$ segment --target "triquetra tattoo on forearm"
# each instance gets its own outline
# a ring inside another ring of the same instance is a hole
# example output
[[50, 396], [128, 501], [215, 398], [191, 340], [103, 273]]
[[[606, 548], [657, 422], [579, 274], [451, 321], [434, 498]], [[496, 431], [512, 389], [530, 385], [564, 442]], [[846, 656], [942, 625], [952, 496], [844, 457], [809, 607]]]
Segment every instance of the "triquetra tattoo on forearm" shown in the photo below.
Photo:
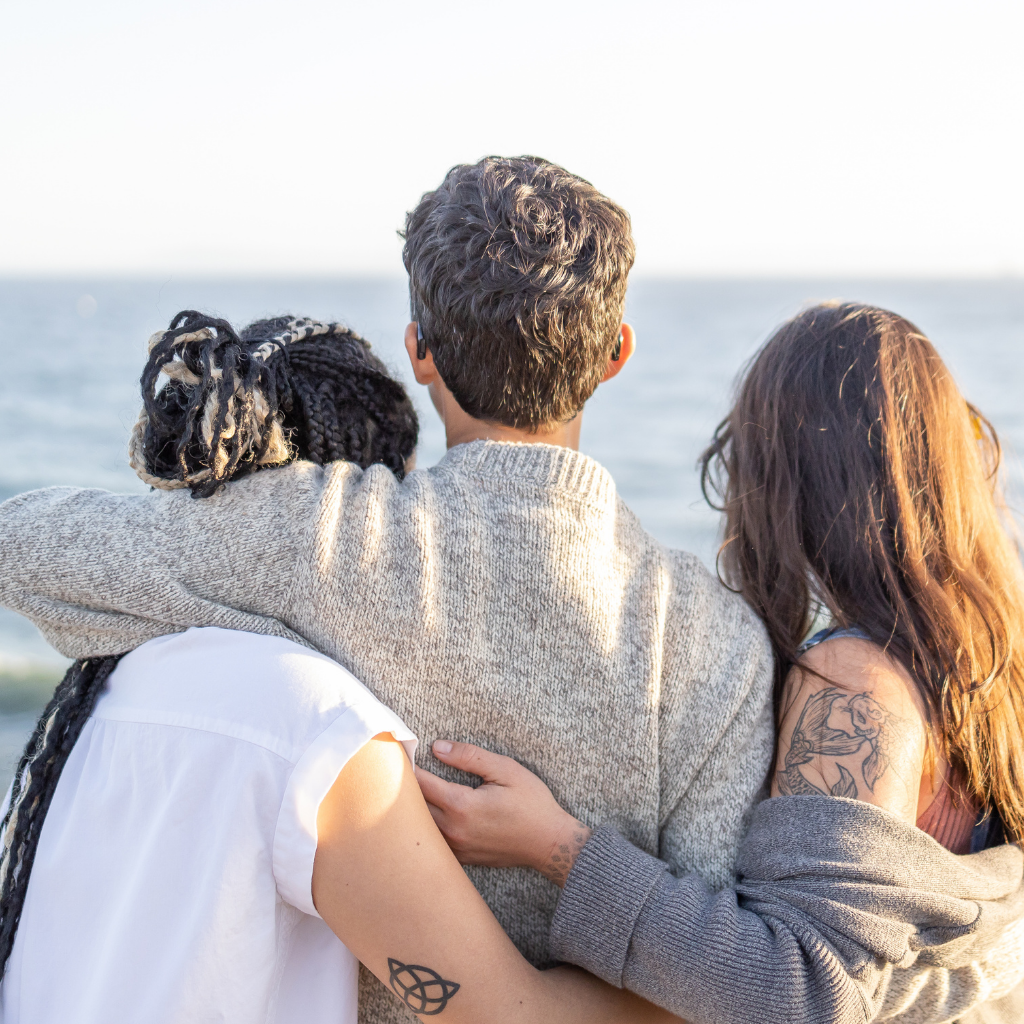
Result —
[[449, 1001], [459, 990], [461, 986], [457, 983], [443, 979], [441, 975], [432, 969], [423, 965], [407, 964], [389, 956], [388, 963], [390, 973], [389, 982], [391, 988], [414, 1014], [422, 1016], [439, 1015], [447, 1006]]

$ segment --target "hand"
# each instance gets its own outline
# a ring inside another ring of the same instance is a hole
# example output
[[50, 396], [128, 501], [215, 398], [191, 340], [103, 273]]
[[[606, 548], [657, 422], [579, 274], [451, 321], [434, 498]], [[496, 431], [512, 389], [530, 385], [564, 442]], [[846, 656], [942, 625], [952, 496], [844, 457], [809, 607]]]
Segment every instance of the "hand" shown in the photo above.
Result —
[[419, 768], [415, 775], [437, 825], [461, 864], [498, 867], [531, 866], [557, 885], [563, 886], [578, 854], [590, 837], [592, 830], [560, 807], [545, 784], [537, 776], [511, 758], [498, 755], [471, 744], [438, 740], [431, 747], [439, 761], [484, 779], [478, 788], [447, 782]]

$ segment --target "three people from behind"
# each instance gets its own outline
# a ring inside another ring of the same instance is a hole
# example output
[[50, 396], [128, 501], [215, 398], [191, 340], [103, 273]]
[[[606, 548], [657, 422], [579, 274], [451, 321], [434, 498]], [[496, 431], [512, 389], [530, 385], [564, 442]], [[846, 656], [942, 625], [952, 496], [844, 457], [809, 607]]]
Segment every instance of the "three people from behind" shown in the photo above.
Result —
[[[449, 735], [455, 722], [464, 738], [520, 757], [538, 770], [575, 818], [611, 826], [640, 852], [715, 890], [732, 883], [741, 840], [772, 762], [774, 661], [765, 630], [744, 601], [719, 585], [692, 556], [663, 549], [643, 532], [601, 467], [575, 450], [582, 406], [599, 382], [617, 373], [632, 353], [633, 336], [621, 315], [632, 249], [626, 214], [581, 180], [541, 160], [526, 158], [459, 167], [409, 217], [405, 252], [414, 318], [405, 338], [415, 376], [429, 387], [452, 447], [437, 467], [404, 477], [378, 464], [365, 469], [309, 445], [308, 460], [269, 469], [276, 411], [284, 443], [286, 406], [252, 396], [253, 380], [235, 364], [170, 359], [171, 377], [192, 388], [186, 406], [197, 425], [170, 456], [146, 424], [136, 448], [151, 476], [209, 495], [199, 502], [179, 489], [135, 498], [61, 489], [25, 496], [3, 506], [0, 548], [0, 598], [30, 615], [57, 646], [74, 657], [116, 656], [174, 631], [213, 626], [303, 640], [349, 670], [422, 741]], [[516, 945], [535, 965], [549, 961], [557, 892], [536, 875], [476, 869], [471, 877]], [[984, 998], [988, 980], [952, 961], [906, 973], [939, 978], [969, 1006]], [[407, 1019], [408, 1005], [364, 974], [359, 1003], [362, 1020]], [[231, 430], [246, 417], [265, 426], [259, 443], [238, 454]], [[207, 444], [208, 465], [189, 458], [200, 438]], [[263, 470], [215, 489], [240, 467]], [[316, 387], [312, 394], [323, 410], [338, 399]], [[939, 1020], [942, 1008], [924, 999], [925, 1018]], [[247, 354], [254, 361], [274, 357], [260, 344]], [[226, 447], [209, 446], [219, 427]], [[650, 993], [668, 1006], [672, 993]]]

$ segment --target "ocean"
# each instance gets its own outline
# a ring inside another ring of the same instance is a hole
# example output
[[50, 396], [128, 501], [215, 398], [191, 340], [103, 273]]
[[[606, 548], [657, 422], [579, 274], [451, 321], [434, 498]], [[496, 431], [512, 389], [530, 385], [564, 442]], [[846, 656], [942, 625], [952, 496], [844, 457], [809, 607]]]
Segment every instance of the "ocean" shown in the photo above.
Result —
[[[1024, 281], [690, 280], [639, 279], [630, 285], [626, 312], [638, 335], [637, 355], [619, 377], [598, 389], [585, 413], [581, 449], [609, 468], [621, 493], [649, 531], [666, 544], [690, 549], [713, 566], [719, 517], [702, 500], [695, 462], [726, 410], [736, 374], [774, 327], [808, 303], [834, 297], [885, 305], [912, 320], [933, 339], [966, 395], [991, 418], [1005, 443], [1010, 504], [1019, 508], [1024, 497], [1024, 320]], [[0, 343], [4, 357], [0, 382], [0, 436], [7, 438], [7, 455], [0, 463], [0, 501], [32, 488], [64, 484], [137, 492], [146, 490], [127, 465], [126, 443], [139, 409], [138, 382], [148, 336], [185, 307], [214, 312], [240, 325], [258, 317], [286, 312], [344, 322], [364, 336], [413, 393], [421, 419], [420, 468], [434, 464], [444, 453], [443, 431], [424, 392], [413, 383], [401, 341], [409, 309], [402, 279], [290, 280], [168, 280], [0, 280]], [[67, 664], [25, 619], [0, 608], [0, 779], [4, 786], [39, 709]]]

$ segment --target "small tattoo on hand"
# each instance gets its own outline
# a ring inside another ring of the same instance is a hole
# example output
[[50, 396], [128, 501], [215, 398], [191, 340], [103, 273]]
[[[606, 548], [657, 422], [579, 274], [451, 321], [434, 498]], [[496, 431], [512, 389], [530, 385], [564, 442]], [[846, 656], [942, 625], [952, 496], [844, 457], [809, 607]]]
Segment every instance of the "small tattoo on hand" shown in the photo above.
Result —
[[421, 965], [407, 965], [394, 958], [388, 958], [388, 964], [390, 973], [389, 982], [392, 989], [414, 1014], [423, 1016], [440, 1014], [446, 1007], [450, 999], [457, 993], [461, 986], [457, 983], [445, 980], [436, 971]]

